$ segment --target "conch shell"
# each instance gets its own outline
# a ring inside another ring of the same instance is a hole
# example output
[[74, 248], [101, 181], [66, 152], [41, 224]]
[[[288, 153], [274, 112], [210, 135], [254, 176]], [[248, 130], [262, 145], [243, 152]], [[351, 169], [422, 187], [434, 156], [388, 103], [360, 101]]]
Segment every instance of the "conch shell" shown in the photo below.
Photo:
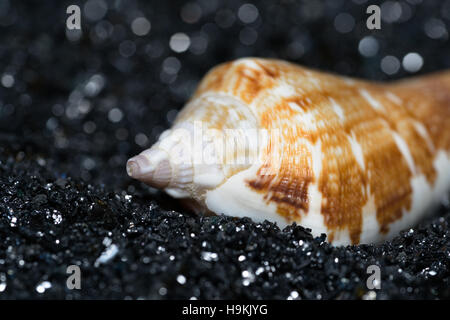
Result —
[[165, 191], [173, 197], [189, 199], [198, 212], [223, 214], [239, 217], [247, 216], [258, 222], [265, 220], [276, 222], [281, 228], [293, 222], [311, 229], [314, 235], [327, 234], [328, 240], [334, 244], [372, 243], [391, 238], [403, 229], [411, 227], [441, 201], [450, 189], [450, 72], [384, 84], [352, 79], [311, 70], [284, 61], [254, 58], [245, 58], [217, 66], [206, 75], [193, 96], [177, 117], [172, 128], [163, 133], [156, 144], [127, 161], [127, 171], [130, 176]]

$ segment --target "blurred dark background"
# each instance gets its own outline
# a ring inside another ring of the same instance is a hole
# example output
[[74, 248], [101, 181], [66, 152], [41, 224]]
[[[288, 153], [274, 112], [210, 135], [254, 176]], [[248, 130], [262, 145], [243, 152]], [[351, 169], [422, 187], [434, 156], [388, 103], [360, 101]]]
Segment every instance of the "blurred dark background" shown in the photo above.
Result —
[[[0, 298], [234, 298], [327, 299], [450, 298], [450, 210], [448, 205], [441, 210], [441, 215], [383, 245], [334, 248], [297, 226], [282, 231], [272, 224], [256, 225], [248, 220], [219, 217], [202, 218], [183, 213], [169, 197], [126, 177], [125, 160], [151, 145], [162, 131], [169, 126], [204, 74], [218, 63], [246, 56], [273, 57], [340, 74], [375, 80], [393, 80], [450, 68], [450, 1], [413, 0], [395, 1], [341, 0], [229, 1], [209, 0], [175, 1], [92, 0], [84, 1], [26, 1], [0, 0]], [[83, 273], [83, 291], [71, 291], [66, 288], [66, 267], [70, 264], [80, 265]], [[382, 291], [368, 291], [365, 285], [366, 268], [370, 263], [382, 266]], [[81, 6], [81, 31], [66, 31], [66, 7], [73, 4]], [[381, 30], [368, 30], [366, 9], [371, 3], [381, 6]]]

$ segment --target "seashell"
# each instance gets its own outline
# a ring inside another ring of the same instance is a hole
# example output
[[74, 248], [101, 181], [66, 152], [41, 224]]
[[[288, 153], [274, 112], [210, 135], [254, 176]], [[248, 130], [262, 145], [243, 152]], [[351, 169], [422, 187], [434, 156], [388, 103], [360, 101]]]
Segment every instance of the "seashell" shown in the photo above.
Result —
[[294, 222], [310, 229], [314, 235], [327, 234], [327, 239], [334, 244], [372, 243], [392, 238], [400, 231], [412, 226], [442, 200], [450, 188], [450, 72], [447, 72], [384, 84], [352, 79], [315, 71], [282, 61], [256, 58], [245, 58], [217, 66], [206, 75], [187, 104], [178, 115], [172, 128], [162, 134], [156, 144], [127, 161], [127, 171], [130, 176], [165, 191], [173, 197], [187, 199], [197, 212], [223, 214], [239, 217], [247, 216], [258, 222], [269, 220], [282, 227]]

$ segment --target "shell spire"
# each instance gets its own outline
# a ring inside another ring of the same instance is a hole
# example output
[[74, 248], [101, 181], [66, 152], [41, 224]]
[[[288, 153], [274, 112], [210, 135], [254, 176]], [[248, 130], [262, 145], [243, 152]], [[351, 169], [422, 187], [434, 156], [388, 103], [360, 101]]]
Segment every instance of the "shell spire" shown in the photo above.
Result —
[[128, 160], [127, 165], [127, 172], [130, 177], [137, 179], [157, 188], [166, 188], [172, 179], [172, 170], [168, 154], [164, 151], [157, 148], [154, 148], [150, 150], [134, 157]]
[[328, 241], [337, 244], [373, 243], [391, 238], [403, 229], [409, 228], [435, 207], [450, 189], [450, 72], [384, 84], [347, 78], [307, 69], [284, 61], [254, 58], [245, 58], [219, 65], [207, 74], [188, 103], [177, 116], [173, 127], [164, 132], [154, 146], [129, 160], [127, 164], [127, 171], [130, 176], [165, 191], [174, 197], [192, 200], [199, 212], [210, 212], [240, 217], [247, 216], [258, 222], [268, 220], [283, 226], [295, 222], [311, 229], [316, 236], [326, 232]]

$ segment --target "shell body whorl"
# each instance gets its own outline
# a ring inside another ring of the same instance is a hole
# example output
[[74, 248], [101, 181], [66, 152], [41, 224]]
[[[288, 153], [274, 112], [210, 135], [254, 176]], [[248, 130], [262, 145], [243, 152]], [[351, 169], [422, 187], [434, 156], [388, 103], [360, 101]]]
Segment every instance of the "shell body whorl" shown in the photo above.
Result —
[[[450, 187], [450, 72], [387, 84], [373, 83], [336, 76], [303, 68], [283, 61], [252, 58], [245, 58], [220, 65], [207, 74], [188, 103], [178, 116], [172, 128], [167, 131], [151, 149], [129, 160], [127, 170], [131, 176], [164, 189], [175, 197], [193, 199], [201, 210], [236, 216], [247, 216], [257, 221], [270, 220], [282, 226], [295, 222], [308, 228], [316, 235], [326, 233], [329, 241], [338, 244], [372, 243], [390, 238], [401, 230], [412, 226], [448, 192]], [[166, 152], [160, 160], [151, 159], [151, 153]], [[155, 180], [157, 170], [161, 171], [161, 178]], [[227, 148], [230, 139], [233, 147]]]

